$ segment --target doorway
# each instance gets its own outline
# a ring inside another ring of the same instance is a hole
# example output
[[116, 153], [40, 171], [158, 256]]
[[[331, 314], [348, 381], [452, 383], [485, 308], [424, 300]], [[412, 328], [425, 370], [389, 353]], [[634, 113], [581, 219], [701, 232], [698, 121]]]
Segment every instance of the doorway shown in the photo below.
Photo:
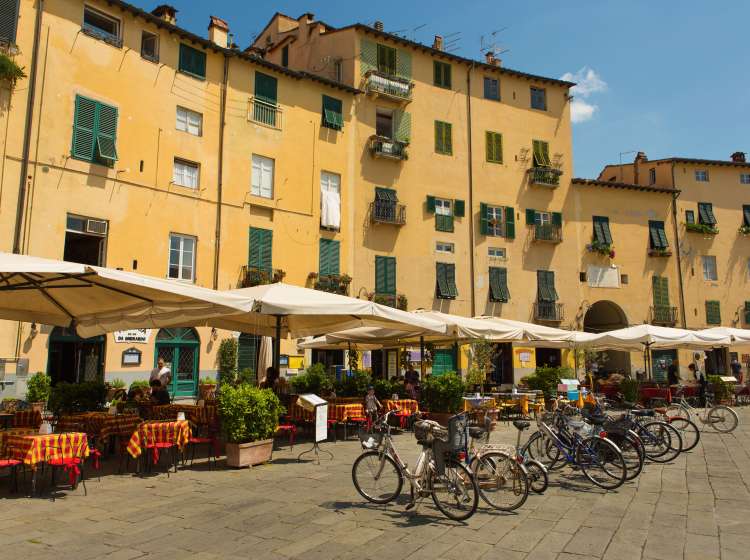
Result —
[[495, 345], [496, 350], [493, 356], [492, 363], [493, 369], [490, 374], [490, 378], [493, 383], [505, 385], [514, 383], [513, 354], [513, 350], [512, 343], [500, 343]]
[[705, 359], [705, 375], [727, 375], [728, 368], [727, 367], [727, 359], [726, 349], [720, 348], [705, 351], [706, 358]]
[[193, 397], [197, 394], [199, 367], [199, 354], [200, 340], [196, 330], [192, 328], [161, 328], [156, 337], [156, 348], [154, 366], [159, 358], [163, 358], [166, 365], [170, 370], [172, 377], [169, 387], [170, 394], [174, 397]]
[[545, 348], [535, 348], [535, 359], [537, 367], [559, 367], [561, 364], [561, 349]]
[[668, 372], [669, 368], [677, 359], [677, 350], [653, 350], [651, 354], [652, 370], [653, 380], [659, 383], [667, 383], [668, 379]]
[[88, 381], [102, 381], [104, 372], [105, 336], [98, 336], [85, 339], [78, 336], [74, 329], [57, 327], [52, 330], [49, 339], [49, 346], [47, 366], [47, 373], [51, 378], [53, 386], [59, 382], [76, 383]]
[[[584, 319], [584, 332], [599, 333], [625, 328], [629, 326], [627, 318], [623, 310], [612, 301], [602, 300], [593, 304], [586, 312]], [[597, 353], [597, 370], [599, 375], [613, 373], [629, 374], [631, 371], [630, 352], [608, 350]]]

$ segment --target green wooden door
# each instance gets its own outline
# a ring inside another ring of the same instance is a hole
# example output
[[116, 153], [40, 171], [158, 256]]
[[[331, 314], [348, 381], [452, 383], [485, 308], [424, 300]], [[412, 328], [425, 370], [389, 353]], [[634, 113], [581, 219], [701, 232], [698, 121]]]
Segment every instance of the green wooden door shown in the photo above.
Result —
[[157, 359], [162, 357], [170, 370], [172, 378], [169, 387], [170, 394], [174, 397], [193, 397], [197, 395], [199, 368], [199, 350], [200, 342], [197, 332], [191, 328], [166, 328], [160, 330], [156, 338], [155, 367]]
[[451, 349], [437, 349], [433, 352], [432, 375], [440, 376], [449, 371], [456, 371], [454, 356], [454, 351]]

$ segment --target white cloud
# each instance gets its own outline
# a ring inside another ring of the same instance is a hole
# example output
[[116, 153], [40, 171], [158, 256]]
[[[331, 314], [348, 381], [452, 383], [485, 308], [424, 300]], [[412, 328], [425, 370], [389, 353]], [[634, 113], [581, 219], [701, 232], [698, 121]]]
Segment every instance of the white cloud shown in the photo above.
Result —
[[567, 72], [560, 79], [575, 82], [577, 85], [571, 88], [570, 93], [574, 98], [571, 103], [571, 121], [574, 123], [581, 123], [592, 119], [598, 110], [598, 105], [587, 100], [593, 95], [607, 91], [608, 87], [606, 82], [591, 68], [584, 66], [575, 73]]

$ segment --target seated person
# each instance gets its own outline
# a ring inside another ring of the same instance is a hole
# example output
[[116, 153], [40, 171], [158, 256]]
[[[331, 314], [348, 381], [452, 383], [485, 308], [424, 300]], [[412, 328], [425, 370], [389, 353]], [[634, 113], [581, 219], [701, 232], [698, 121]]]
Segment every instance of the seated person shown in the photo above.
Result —
[[157, 379], [155, 379], [150, 382], [151, 390], [151, 399], [155, 404], [160, 405], [170, 404], [170, 398], [169, 393], [166, 387], [162, 387], [161, 382]]

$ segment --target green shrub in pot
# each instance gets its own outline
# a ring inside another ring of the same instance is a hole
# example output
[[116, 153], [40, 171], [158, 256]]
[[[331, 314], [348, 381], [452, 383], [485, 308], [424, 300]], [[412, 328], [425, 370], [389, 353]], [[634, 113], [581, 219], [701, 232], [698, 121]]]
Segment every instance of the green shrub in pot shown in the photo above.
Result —
[[52, 390], [49, 402], [49, 409], [53, 411], [56, 415], [92, 411], [98, 411], [103, 409], [107, 394], [107, 388], [105, 384], [100, 382], [89, 382], [75, 383], [59, 382]]
[[36, 373], [27, 380], [27, 389], [26, 400], [30, 403], [47, 403], [51, 393], [51, 377], [41, 371]]
[[463, 397], [465, 390], [465, 384], [461, 378], [454, 372], [447, 372], [439, 376], [430, 376], [425, 379], [421, 386], [421, 401], [422, 407], [433, 413], [448, 413], [455, 414], [463, 409]]
[[329, 394], [333, 388], [334, 384], [333, 381], [326, 371], [323, 364], [317, 363], [308, 367], [305, 372], [291, 379], [290, 383], [294, 393], [299, 394], [311, 393], [322, 396]]

